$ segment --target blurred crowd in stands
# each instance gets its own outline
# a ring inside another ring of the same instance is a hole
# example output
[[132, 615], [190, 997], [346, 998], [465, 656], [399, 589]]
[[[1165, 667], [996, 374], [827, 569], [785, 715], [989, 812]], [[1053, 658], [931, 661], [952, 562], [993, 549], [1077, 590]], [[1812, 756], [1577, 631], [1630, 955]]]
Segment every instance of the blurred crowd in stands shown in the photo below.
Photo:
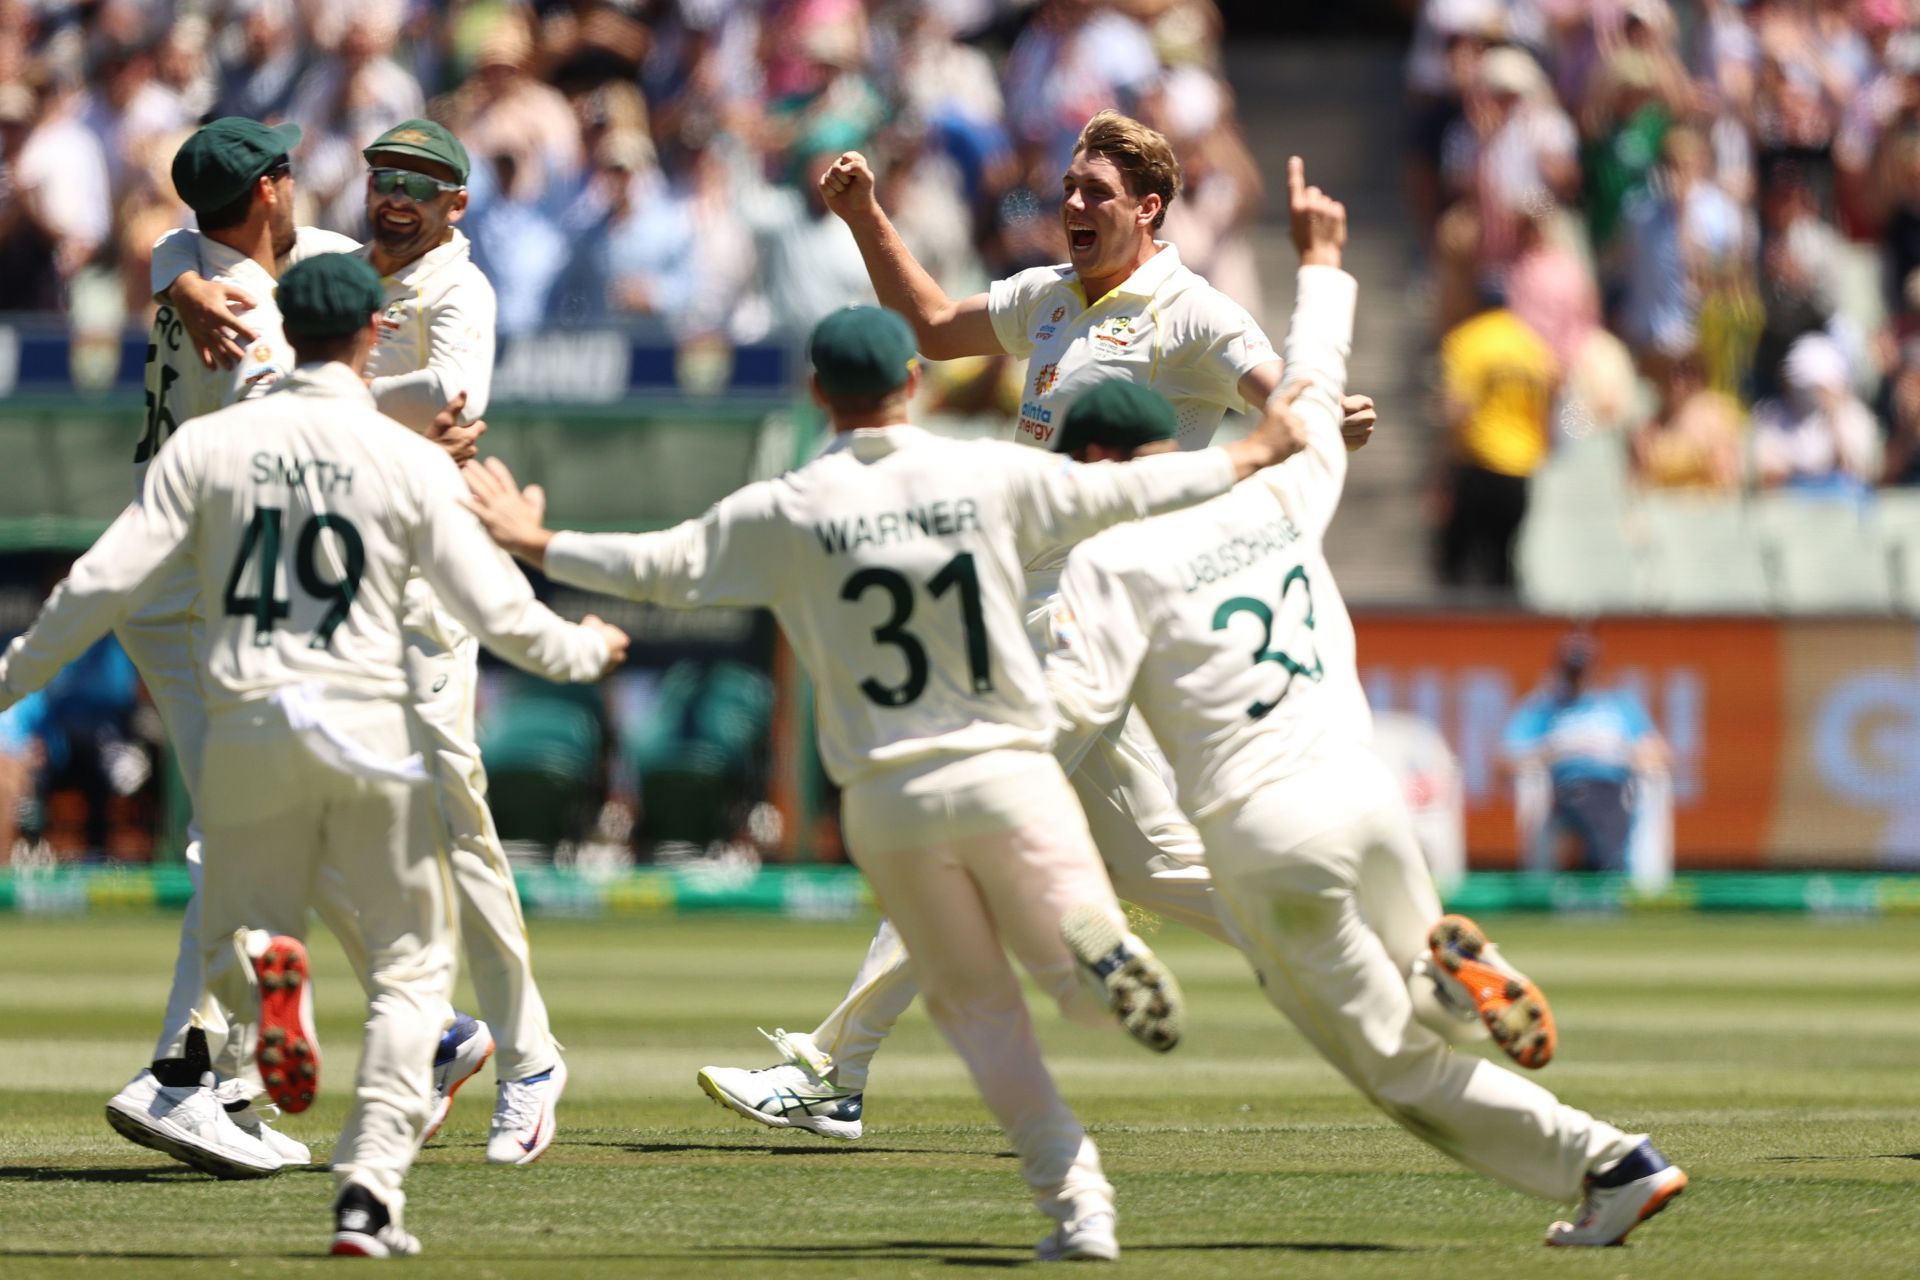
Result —
[[[79, 334], [114, 336], [147, 323], [150, 246], [163, 231], [192, 222], [167, 176], [175, 150], [200, 121], [227, 114], [300, 123], [305, 137], [292, 159], [303, 223], [364, 235], [364, 146], [398, 121], [424, 114], [449, 124], [472, 155], [471, 205], [460, 227], [498, 292], [501, 335], [566, 326], [651, 325], [678, 345], [786, 340], [806, 333], [823, 313], [872, 296], [855, 244], [817, 196], [816, 177], [842, 150], [863, 149], [875, 163], [883, 200], [913, 251], [955, 296], [982, 290], [991, 278], [1066, 258], [1058, 214], [1060, 177], [1084, 120], [1109, 105], [1139, 114], [1175, 139], [1187, 185], [1164, 227], [1187, 261], [1259, 315], [1261, 300], [1248, 228], [1266, 198], [1220, 71], [1221, 15], [1204, 0], [0, 0], [0, 310], [54, 314]], [[133, 802], [158, 806], [158, 780], [135, 766], [157, 756], [157, 730], [142, 724], [130, 667], [109, 641], [80, 686], [0, 716], [0, 855], [46, 836], [62, 854], [106, 849], [108, 817]], [[501, 697], [520, 710], [494, 724], [503, 831], [553, 843], [545, 822], [593, 823], [542, 790], [553, 775], [578, 785], [583, 759], [606, 753], [603, 712]], [[727, 709], [726, 751], [686, 740], [621, 745], [613, 780], [692, 797], [685, 761], [714, 759], [708, 790], [746, 796], [747, 757], [764, 745], [764, 724], [737, 711], [758, 686], [735, 673], [724, 698], [681, 671], [661, 686]], [[936, 391], [956, 410], [1012, 411], [1021, 375], [985, 362], [954, 364]], [[656, 794], [632, 837], [636, 846], [694, 844], [709, 838]], [[698, 716], [627, 716], [631, 724], [679, 726]]]
[[1435, 486], [1438, 566], [1446, 582], [1511, 582], [1513, 538], [1527, 506], [1527, 479], [1557, 446], [1608, 434], [1627, 441], [1632, 475], [1642, 489], [1734, 494], [1771, 490], [1859, 499], [1878, 486], [1920, 486], [1920, 5], [1891, 0], [1424, 0], [1409, 57], [1409, 184], [1433, 273], [1449, 465]]
[[0, 0], [0, 307], [132, 318], [144, 307], [149, 245], [186, 216], [166, 177], [173, 150], [198, 120], [228, 114], [297, 121], [307, 133], [294, 160], [306, 221], [352, 234], [362, 229], [362, 146], [398, 120], [425, 113], [452, 126], [475, 160], [466, 232], [499, 293], [502, 333], [652, 315], [675, 336], [745, 341], [804, 332], [826, 310], [871, 295], [853, 242], [815, 196], [814, 178], [842, 150], [864, 149], [877, 164], [885, 199], [915, 253], [958, 295], [1025, 266], [1064, 259], [1055, 198], [1072, 139], [1092, 112], [1114, 104], [1148, 118], [1178, 142], [1190, 187], [1166, 226], [1188, 261], [1251, 307], [1260, 299], [1244, 229], [1264, 198], [1219, 70], [1220, 17], [1211, 0], [92, 0]]

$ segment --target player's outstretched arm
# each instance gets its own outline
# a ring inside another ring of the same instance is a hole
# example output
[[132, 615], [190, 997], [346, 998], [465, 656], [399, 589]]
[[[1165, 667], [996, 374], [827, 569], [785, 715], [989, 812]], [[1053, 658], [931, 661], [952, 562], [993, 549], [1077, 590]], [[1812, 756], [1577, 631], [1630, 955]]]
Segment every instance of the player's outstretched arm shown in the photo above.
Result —
[[198, 438], [190, 422], [160, 453], [144, 479], [141, 497], [127, 507], [47, 599], [33, 625], [0, 653], [0, 711], [47, 684], [63, 668], [151, 597], [186, 557], [196, 515], [196, 487], [189, 479], [189, 460]]
[[983, 293], [958, 301], [951, 299], [911, 253], [877, 201], [874, 174], [861, 152], [846, 152], [821, 177], [820, 189], [827, 207], [847, 224], [858, 246], [879, 302], [910, 320], [922, 355], [938, 360], [1002, 354], [1004, 348], [995, 332], [988, 307], [988, 295]]
[[777, 531], [780, 524], [766, 485], [751, 485], [721, 501], [702, 516], [662, 531], [642, 534], [597, 534], [548, 530], [544, 524], [544, 496], [535, 485], [522, 492], [505, 464], [491, 457], [465, 469], [470, 494], [464, 502], [499, 546], [560, 582], [602, 594], [682, 608], [709, 605], [762, 606], [770, 604], [786, 581], [783, 551]]
[[174, 229], [161, 236], [151, 249], [150, 280], [153, 297], [173, 307], [205, 368], [234, 368], [245, 355], [246, 348], [260, 336], [259, 331], [241, 318], [259, 304], [251, 295], [234, 286], [207, 280], [199, 274], [199, 232], [189, 229]]
[[489, 402], [495, 354], [497, 300], [485, 281], [468, 281], [455, 286], [430, 309], [424, 367], [410, 372], [371, 379], [369, 386], [380, 412], [425, 435], [445, 407], [460, 396], [465, 414], [477, 418], [484, 414]]
[[455, 617], [500, 657], [538, 676], [564, 682], [585, 682], [602, 678], [623, 662], [629, 642], [625, 632], [591, 615], [577, 625], [564, 621], [536, 599], [528, 581], [462, 507], [463, 484], [453, 468], [440, 462], [429, 477], [415, 556], [424, 577]]

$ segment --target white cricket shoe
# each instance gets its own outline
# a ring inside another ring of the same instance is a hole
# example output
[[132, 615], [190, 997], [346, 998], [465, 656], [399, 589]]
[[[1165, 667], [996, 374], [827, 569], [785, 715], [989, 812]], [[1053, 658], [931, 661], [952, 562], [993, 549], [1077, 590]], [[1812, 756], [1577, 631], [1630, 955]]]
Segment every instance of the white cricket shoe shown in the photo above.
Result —
[[495, 1044], [487, 1024], [457, 1010], [454, 1023], [442, 1036], [437, 1046], [434, 1062], [434, 1108], [422, 1138], [423, 1144], [433, 1138], [445, 1123], [457, 1092], [470, 1079], [479, 1072], [494, 1052]]
[[490, 1163], [522, 1165], [535, 1162], [553, 1141], [557, 1127], [555, 1110], [567, 1083], [567, 1070], [563, 1061], [557, 1061], [550, 1070], [518, 1080], [499, 1082], [495, 1110], [488, 1140], [487, 1157]]
[[1102, 1210], [1059, 1224], [1052, 1233], [1037, 1242], [1034, 1252], [1036, 1260], [1042, 1262], [1069, 1261], [1112, 1261], [1118, 1259], [1120, 1252], [1115, 1232], [1117, 1216], [1110, 1210]]
[[330, 1249], [331, 1256], [378, 1258], [418, 1255], [422, 1250], [419, 1241], [392, 1222], [389, 1208], [369, 1191], [358, 1184], [349, 1184], [341, 1193], [334, 1206], [336, 1226]]
[[1688, 1186], [1685, 1172], [1673, 1166], [1646, 1140], [1606, 1171], [1588, 1175], [1578, 1216], [1574, 1222], [1556, 1221], [1550, 1226], [1545, 1243], [1551, 1246], [1611, 1246], [1623, 1244], [1628, 1234], [1641, 1222], [1661, 1211]]
[[1086, 904], [1069, 910], [1061, 921], [1060, 934], [1079, 967], [1082, 982], [1098, 997], [1137, 1041], [1156, 1052], [1168, 1052], [1178, 1044], [1184, 1023], [1184, 999], [1176, 978], [1144, 942], [1096, 905]]
[[284, 1162], [268, 1145], [233, 1122], [212, 1086], [212, 1073], [203, 1074], [201, 1085], [181, 1087], [163, 1086], [150, 1070], [144, 1070], [108, 1102], [104, 1113], [111, 1127], [132, 1142], [164, 1153], [196, 1169], [222, 1179], [262, 1178], [277, 1172]]
[[863, 1093], [839, 1088], [803, 1066], [785, 1063], [764, 1069], [754, 1070], [706, 1066], [697, 1073], [697, 1083], [713, 1100], [728, 1109], [771, 1128], [793, 1128], [843, 1140], [857, 1140], [862, 1134]]
[[259, 1140], [281, 1160], [284, 1168], [306, 1166], [312, 1164], [311, 1153], [306, 1145], [274, 1128], [267, 1120], [280, 1116], [279, 1108], [258, 1098], [247, 1081], [237, 1077], [222, 1081], [215, 1088], [215, 1093], [233, 1121], [242, 1131]]

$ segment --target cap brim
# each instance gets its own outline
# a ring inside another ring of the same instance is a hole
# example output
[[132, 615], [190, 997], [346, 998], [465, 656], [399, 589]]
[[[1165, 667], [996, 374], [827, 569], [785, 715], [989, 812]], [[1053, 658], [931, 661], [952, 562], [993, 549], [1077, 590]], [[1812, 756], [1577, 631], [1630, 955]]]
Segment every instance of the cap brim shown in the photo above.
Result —
[[303, 137], [303, 130], [299, 124], [292, 122], [286, 122], [268, 127], [270, 131], [282, 145], [281, 150], [285, 153], [290, 153], [297, 148]]
[[388, 155], [402, 155], [425, 160], [441, 165], [453, 172], [463, 185], [469, 176], [443, 155], [417, 145], [405, 143], [388, 143], [371, 146], [362, 151], [363, 157], [372, 166], [375, 156]]

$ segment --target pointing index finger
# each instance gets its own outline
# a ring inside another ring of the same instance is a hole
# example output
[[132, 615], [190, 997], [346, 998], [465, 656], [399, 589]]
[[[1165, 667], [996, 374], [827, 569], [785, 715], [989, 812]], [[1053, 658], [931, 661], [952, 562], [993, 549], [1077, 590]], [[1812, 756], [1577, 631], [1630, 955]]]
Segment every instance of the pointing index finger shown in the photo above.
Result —
[[1304, 171], [1304, 162], [1300, 156], [1294, 155], [1289, 157], [1287, 169], [1288, 188], [1291, 202], [1298, 204], [1303, 197], [1305, 184]]

